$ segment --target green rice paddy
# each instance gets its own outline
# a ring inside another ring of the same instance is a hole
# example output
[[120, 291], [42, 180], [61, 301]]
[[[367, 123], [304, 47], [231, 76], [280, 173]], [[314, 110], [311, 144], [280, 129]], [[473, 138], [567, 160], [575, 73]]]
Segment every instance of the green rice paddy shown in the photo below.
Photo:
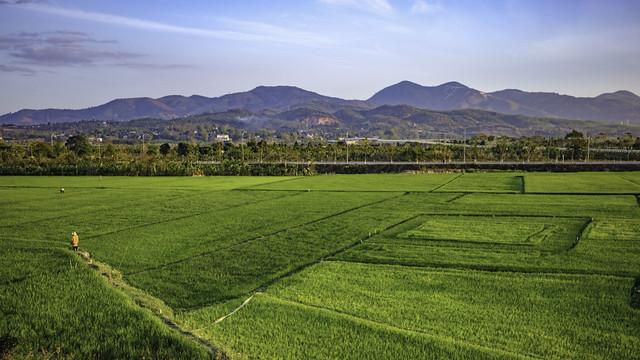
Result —
[[[568, 359], [640, 359], [640, 200], [640, 176], [636, 173], [456, 173], [452, 174], [328, 175], [309, 177], [165, 177], [143, 178], [113, 177], [0, 177], [0, 358], [199, 358], [358, 359], [414, 359], [543, 358]], [[80, 235], [80, 250], [89, 253], [96, 266], [69, 250], [69, 234], [74, 230]]]

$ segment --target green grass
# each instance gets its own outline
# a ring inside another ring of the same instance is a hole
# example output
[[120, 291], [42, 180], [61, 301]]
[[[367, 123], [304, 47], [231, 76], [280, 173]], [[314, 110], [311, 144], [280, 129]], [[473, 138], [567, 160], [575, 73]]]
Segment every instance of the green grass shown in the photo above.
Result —
[[320, 175], [312, 177], [304, 177], [289, 181], [275, 182], [268, 184], [256, 185], [251, 188], [255, 189], [282, 190], [308, 190], [341, 191], [401, 191], [424, 192], [431, 191], [444, 184], [456, 178], [457, 174], [364, 174], [362, 175]]
[[522, 192], [523, 188], [522, 174], [516, 173], [509, 173], [495, 172], [493, 173], [465, 173], [456, 178], [452, 181], [437, 189], [437, 191], [458, 192], [465, 192], [514, 193], [518, 193]]
[[601, 216], [609, 218], [640, 218], [640, 208], [635, 196], [629, 195], [543, 195], [521, 194], [486, 194], [476, 193], [461, 197], [450, 204], [445, 211], [449, 213], [460, 213], [505, 215], [514, 214], [526, 215], [559, 216], [594, 217]]
[[[86, 240], [102, 237], [110, 233], [127, 231], [133, 229], [186, 217], [218, 211], [235, 206], [261, 201], [273, 198], [278, 194], [251, 192], [169, 192], [158, 190], [151, 192], [140, 192], [132, 190], [120, 190], [106, 189], [79, 196], [70, 205], [66, 199], [40, 202], [44, 210], [42, 211], [24, 209], [20, 206], [16, 206], [16, 212], [22, 220], [1, 226], [4, 237], [18, 237], [67, 243], [70, 231], [76, 231], [80, 235], [82, 244], [89, 244]], [[30, 211], [34, 218], [25, 218], [24, 213]], [[129, 243], [142, 240], [133, 238]], [[126, 232], [119, 235], [125, 236]]]
[[531, 193], [626, 193], [636, 194], [640, 193], [640, 184], [637, 173], [612, 173], [601, 172], [597, 173], [530, 173], [525, 176], [525, 182], [526, 192]]
[[[582, 173], [578, 174], [514, 173], [330, 175], [299, 178], [255, 177], [143, 178], [109, 177], [0, 177], [0, 341], [14, 340], [13, 357], [59, 357], [88, 358], [112, 357], [123, 358], [198, 358], [208, 355], [204, 348], [169, 328], [155, 315], [160, 313], [225, 351], [231, 358], [523, 358], [639, 358], [639, 300], [633, 286], [640, 273], [640, 208], [637, 197], [639, 173]], [[102, 264], [92, 270], [67, 249], [71, 230], [80, 233], [81, 247]], [[250, 303], [217, 325], [212, 322], [236, 308], [258, 290]], [[522, 176], [528, 193], [522, 193]]]
[[[189, 308], [201, 306], [239, 296], [258, 288], [300, 267], [314, 262], [335, 252], [360, 242], [369, 236], [405, 219], [407, 215], [401, 211], [389, 213], [383, 210], [402, 201], [398, 195], [386, 195], [378, 195], [378, 201], [390, 200], [348, 212], [335, 217], [331, 217], [246, 242], [242, 242], [234, 246], [155, 270], [130, 275], [126, 278], [135, 285], [148, 290], [171, 305], [180, 308]], [[208, 269], [203, 272], [196, 269]]]
[[419, 266], [430, 266], [469, 269], [526, 272], [574, 273], [589, 274], [607, 274], [619, 276], [637, 276], [640, 263], [640, 247], [637, 242], [606, 242], [583, 238], [576, 247], [563, 253], [547, 253], [525, 249], [498, 248], [494, 247], [444, 246], [437, 244], [392, 244], [387, 241], [378, 241], [373, 240], [334, 257], [338, 259], [348, 261]]
[[620, 173], [619, 176], [628, 181], [636, 184], [640, 186], [640, 172], [626, 172], [624, 173]]
[[[640, 330], [640, 317], [629, 305], [629, 291], [633, 284], [633, 279], [601, 276], [523, 274], [449, 270], [417, 269], [402, 267], [327, 262], [318, 265], [270, 287], [268, 293], [279, 298], [393, 326], [399, 328], [428, 334], [444, 339], [458, 339], [474, 345], [544, 358], [640, 358], [640, 339], [637, 335]], [[296, 336], [295, 328], [288, 332], [292, 338]], [[235, 323], [231, 322], [225, 330], [230, 331]]]
[[551, 237], [559, 237], [571, 243], [578, 234], [574, 232], [577, 224], [579, 229], [580, 224], [585, 220], [575, 219], [524, 216], [520, 217], [506, 216], [466, 216], [454, 215], [450, 216], [424, 215], [425, 221], [417, 227], [399, 234], [398, 238], [405, 239], [434, 241], [435, 240], [448, 240], [468, 242], [531, 245], [539, 244]]
[[98, 259], [115, 264], [126, 273], [135, 272], [207, 253], [215, 257], [230, 248], [250, 240], [262, 237], [283, 229], [291, 228], [369, 203], [389, 197], [389, 194], [363, 193], [333, 193], [335, 194], [262, 192], [221, 192], [210, 209], [201, 214], [173, 219], [111, 234], [95, 236], [85, 241], [85, 245]]
[[1, 275], [3, 280], [0, 284], [0, 336], [11, 345], [9, 349], [2, 349], [9, 358], [51, 357], [88, 358], [210, 358], [206, 350], [164, 326], [159, 319], [147, 312], [138, 308], [125, 296], [107, 286], [106, 282], [68, 251], [57, 249], [35, 248], [2, 242], [0, 248], [3, 254], [0, 258]]
[[398, 328], [311, 306], [295, 303], [264, 295], [259, 295], [245, 308], [217, 325], [197, 331], [198, 335], [222, 345], [222, 349], [233, 358], [300, 359], [492, 359], [508, 359], [517, 357], [490, 349], [470, 345], [463, 341], [445, 340], [426, 334], [403, 330]]
[[604, 219], [595, 222], [594, 226], [590, 230], [589, 235], [589, 239], [603, 241], [635, 241], [640, 243], [640, 219]]
[[63, 186], [66, 190], [80, 188], [114, 188], [143, 190], [148, 189], [186, 189], [209, 190], [228, 190], [261, 184], [274, 183], [279, 181], [292, 179], [295, 177], [255, 176], [217, 176], [213, 181], [211, 177], [137, 177], [115, 176], [3, 176], [0, 186], [4, 187], [49, 188], [57, 190]]
[[61, 256], [51, 256], [56, 254], [57, 249], [44, 246], [40, 243], [33, 243], [21, 241], [17, 243], [2, 241], [0, 243], [0, 261], [3, 266], [0, 266], [0, 285], [5, 285], [14, 282], [18, 282], [40, 273], [45, 269], [53, 273], [63, 271], [67, 269], [70, 263], [61, 262]]

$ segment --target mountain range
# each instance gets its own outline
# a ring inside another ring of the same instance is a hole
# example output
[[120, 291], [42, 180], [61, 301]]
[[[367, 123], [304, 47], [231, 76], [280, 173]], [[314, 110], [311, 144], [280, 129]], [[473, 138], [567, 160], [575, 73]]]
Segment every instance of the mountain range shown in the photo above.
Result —
[[424, 86], [407, 81], [403, 81], [379, 91], [367, 101], [375, 105], [409, 105], [420, 108], [435, 110], [477, 109], [509, 114], [582, 120], [594, 120], [598, 121], [640, 123], [640, 97], [628, 91], [619, 91], [612, 93], [607, 93], [594, 97], [576, 97], [546, 92], [527, 92], [520, 90], [510, 89], [487, 93], [471, 88], [457, 82], [451, 82], [432, 87]]
[[24, 125], [82, 121], [82, 120], [125, 121], [142, 118], [172, 119], [208, 113], [218, 113], [236, 109], [251, 112], [257, 119], [262, 116], [275, 117], [287, 121], [309, 118], [309, 112], [323, 115], [314, 117], [323, 125], [331, 125], [332, 119], [360, 116], [381, 106], [398, 105], [407, 105], [413, 108], [440, 111], [475, 109], [507, 114], [537, 117], [582, 120], [593, 120], [610, 123], [640, 125], [640, 97], [628, 91], [619, 91], [592, 97], [576, 97], [554, 93], [532, 92], [510, 89], [487, 93], [466, 86], [457, 82], [450, 82], [436, 86], [424, 86], [408, 81], [403, 81], [379, 91], [367, 100], [348, 100], [326, 96], [292, 86], [260, 86], [252, 90], [211, 98], [197, 95], [189, 96], [171, 95], [155, 99], [146, 97], [117, 99], [101, 105], [80, 110], [58, 109], [48, 109], [38, 110], [26, 109], [0, 116], [0, 123]]
[[[98, 135], [102, 138], [123, 140], [141, 133], [149, 134], [157, 141], [210, 141], [212, 134], [239, 134], [243, 132], [269, 137], [281, 133], [294, 133], [332, 139], [346, 136], [392, 139], [459, 138], [482, 134], [486, 135], [518, 137], [527, 136], [560, 137], [574, 130], [589, 134], [621, 135], [627, 133], [640, 134], [640, 125], [624, 125], [593, 121], [534, 117], [471, 109], [444, 111], [425, 110], [406, 105], [384, 105], [370, 109], [345, 108], [332, 113], [303, 107], [278, 112], [273, 110], [250, 111], [237, 109], [170, 119], [148, 118], [116, 122], [90, 121], [53, 123], [22, 127], [8, 126], [2, 128], [6, 139], [16, 139], [22, 136], [45, 137], [51, 134], [72, 134], [77, 132]], [[18, 135], [26, 130], [28, 134]]]

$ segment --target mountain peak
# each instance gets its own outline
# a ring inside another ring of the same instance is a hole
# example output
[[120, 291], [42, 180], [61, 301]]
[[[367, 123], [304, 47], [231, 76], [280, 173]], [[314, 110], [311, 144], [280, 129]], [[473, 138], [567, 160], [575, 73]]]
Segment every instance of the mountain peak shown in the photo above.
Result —
[[408, 105], [420, 108], [436, 110], [449, 110], [470, 107], [481, 99], [483, 95], [479, 91], [475, 90], [455, 81], [449, 82], [436, 86], [424, 86], [407, 81], [404, 81], [388, 87], [374, 94], [368, 101], [375, 105]]
[[249, 91], [249, 93], [256, 92], [277, 91], [290, 91], [311, 92], [295, 86], [283, 85], [260, 85], [262, 86], [258, 86], [253, 89]]
[[374, 106], [389, 105], [406, 105], [418, 108], [440, 111], [467, 109], [478, 109], [510, 114], [583, 120], [625, 121], [640, 122], [640, 97], [632, 92], [623, 90], [602, 94], [593, 98], [564, 95], [548, 92], [529, 92], [513, 89], [484, 93], [455, 81], [448, 82], [434, 86], [424, 86], [404, 79], [379, 91], [367, 101], [349, 100], [326, 96], [294, 86], [279, 85], [273, 86], [259, 86], [249, 91], [230, 94], [212, 98], [196, 95], [189, 96], [171, 95], [155, 99], [147, 97], [114, 99], [108, 103], [85, 109], [71, 110], [64, 109], [24, 110], [0, 116], [0, 123], [31, 124], [62, 122], [72, 122], [91, 119], [105, 121], [121, 121], [140, 118], [168, 119], [190, 115], [221, 112], [236, 109], [255, 112], [266, 111], [274, 112], [291, 111], [301, 108], [328, 114], [351, 109], [370, 109]]
[[640, 99], [640, 96], [630, 91], [624, 90], [620, 90], [613, 93], [613, 94], [617, 96], [633, 98], [638, 99]]
[[625, 90], [620, 90], [610, 93], [604, 93], [596, 97], [598, 99], [604, 99], [619, 100], [632, 102], [640, 104], [640, 97], [632, 92]]
[[411, 81], [405, 80], [390, 86], [388, 87], [404, 87], [427, 88], [431, 88], [429, 87], [435, 88], [442, 87], [455, 88], [459, 87], [460, 88], [469, 88], [469, 87], [461, 83], [456, 81], [452, 81], [448, 82], [435, 86], [425, 86]]
[[456, 87], [465, 88], [469, 88], [469, 87], [459, 82], [453, 81], [445, 83], [444, 83], [438, 86], [439, 87]]
[[422, 85], [406, 80], [404, 80], [392, 86], [413, 86], [422, 87]]

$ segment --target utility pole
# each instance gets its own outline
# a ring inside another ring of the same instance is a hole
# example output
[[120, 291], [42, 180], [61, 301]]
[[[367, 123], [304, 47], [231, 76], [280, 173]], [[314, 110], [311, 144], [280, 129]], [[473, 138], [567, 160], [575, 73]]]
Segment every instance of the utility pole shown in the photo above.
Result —
[[348, 164], [349, 160], [349, 144], [348, 139], [349, 137], [349, 133], [347, 132], [345, 141], [347, 153], [346, 154], [346, 161]]
[[463, 146], [463, 163], [466, 163], [466, 128], [464, 128]]
[[241, 151], [242, 161], [244, 164], [244, 131], [242, 131], [241, 134]]
[[587, 135], [587, 151], [586, 162], [589, 162], [590, 156], [590, 138], [588, 132]]
[[[546, 161], [550, 162], [551, 160], [550, 156], [551, 144], [551, 139], [549, 136], [547, 139], [547, 147], [546, 145], [547, 154]], [[556, 159], [557, 161], [557, 156]]]
[[141, 158], [144, 158], [145, 139], [145, 135], [146, 134], [142, 133], [142, 145], [141, 154]]

